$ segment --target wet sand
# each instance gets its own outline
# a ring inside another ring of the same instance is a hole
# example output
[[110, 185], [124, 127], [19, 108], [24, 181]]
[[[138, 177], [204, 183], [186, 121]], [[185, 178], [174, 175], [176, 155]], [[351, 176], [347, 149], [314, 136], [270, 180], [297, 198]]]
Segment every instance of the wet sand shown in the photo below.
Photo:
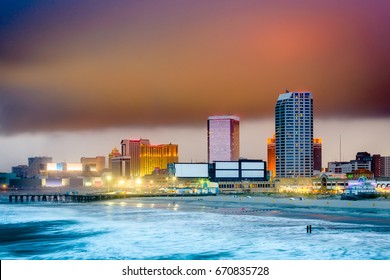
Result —
[[[378, 199], [366, 200], [352, 201], [336, 199], [307, 199], [301, 200], [298, 198], [291, 199], [287, 197], [249, 196], [217, 195], [219, 196], [168, 197], [131, 198], [116, 200], [108, 200], [100, 203], [119, 203], [123, 201], [135, 207], [142, 204], [146, 207], [150, 207], [168, 209], [173, 209], [177, 211], [197, 211], [212, 212], [227, 215], [263, 215], [289, 218], [310, 219], [359, 224], [370, 224], [390, 226], [390, 200], [382, 200]], [[0, 194], [0, 203], [8, 203], [8, 192], [4, 192]]]
[[390, 226], [390, 201], [370, 200], [354, 201], [350, 201], [330, 199], [321, 199], [291, 200], [287, 198], [253, 197], [236, 197], [219, 195], [221, 196], [193, 197], [173, 197], [139, 198], [133, 198], [127, 201], [136, 204], [142, 204], [147, 207], [151, 205], [158, 205], [162, 208], [167, 206], [180, 211], [201, 211], [218, 213], [226, 215], [256, 215], [303, 219], [325, 220], [334, 222], [360, 224], [370, 224], [375, 225]]

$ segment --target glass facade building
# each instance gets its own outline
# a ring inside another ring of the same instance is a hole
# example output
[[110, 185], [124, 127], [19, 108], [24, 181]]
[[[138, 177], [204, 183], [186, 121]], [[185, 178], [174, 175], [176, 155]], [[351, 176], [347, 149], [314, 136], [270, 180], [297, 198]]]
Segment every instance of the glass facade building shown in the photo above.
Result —
[[288, 92], [279, 95], [275, 108], [275, 133], [276, 139], [275, 143], [276, 151], [276, 178], [288, 178], [309, 177], [313, 177], [313, 100], [311, 92]]
[[239, 126], [240, 118], [237, 116], [210, 116], [208, 119], [208, 162], [210, 163], [216, 161], [237, 161], [239, 158]]
[[146, 175], [150, 175], [157, 169], [167, 169], [169, 163], [174, 163], [178, 162], [178, 144], [166, 144], [154, 145], [150, 144], [149, 139], [131, 140], [125, 139], [121, 141], [122, 151], [122, 156], [126, 156], [130, 157], [130, 177], [142, 177]]

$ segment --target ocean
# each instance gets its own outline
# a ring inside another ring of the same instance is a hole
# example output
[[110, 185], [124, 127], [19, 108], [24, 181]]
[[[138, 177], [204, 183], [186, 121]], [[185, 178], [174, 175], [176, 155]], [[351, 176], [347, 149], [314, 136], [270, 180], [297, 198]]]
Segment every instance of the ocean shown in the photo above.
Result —
[[[279, 215], [283, 210], [287, 213], [289, 209], [264, 207], [266, 211], [255, 211], [231, 208], [218, 208], [209, 203], [192, 205], [180, 202], [174, 203], [158, 200], [125, 199], [81, 204], [39, 202], [22, 204], [0, 203], [0, 259], [47, 260], [259, 260], [390, 260], [390, 219], [386, 218], [377, 223], [366, 223], [364, 219], [342, 222], [325, 219], [319, 214], [310, 218], [294, 218], [294, 213], [287, 215]], [[351, 214], [339, 208], [332, 217], [341, 217]], [[307, 225], [312, 225], [312, 233], [307, 233]]]

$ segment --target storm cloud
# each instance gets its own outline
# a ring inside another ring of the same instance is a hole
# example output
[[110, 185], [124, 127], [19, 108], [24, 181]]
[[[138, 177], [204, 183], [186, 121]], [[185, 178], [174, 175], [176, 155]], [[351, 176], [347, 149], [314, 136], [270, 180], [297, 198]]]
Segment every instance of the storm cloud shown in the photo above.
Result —
[[47, 131], [64, 131], [129, 126], [139, 127], [172, 126], [204, 126], [207, 116], [215, 114], [237, 114], [248, 119], [272, 118], [277, 95], [286, 90], [311, 90], [315, 96], [315, 118], [390, 118], [390, 107], [386, 93], [390, 87], [390, 36], [388, 31], [390, 2], [383, 1], [223, 1], [71, 1], [16, 1], [1, 1], [0, 14], [0, 134]]

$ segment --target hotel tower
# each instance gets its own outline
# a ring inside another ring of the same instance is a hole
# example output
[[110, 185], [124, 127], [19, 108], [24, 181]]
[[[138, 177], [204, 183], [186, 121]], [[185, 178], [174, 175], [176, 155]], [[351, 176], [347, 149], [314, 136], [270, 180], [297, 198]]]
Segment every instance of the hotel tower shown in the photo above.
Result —
[[276, 178], [288, 178], [309, 177], [313, 177], [313, 100], [311, 92], [287, 92], [283, 94], [280, 94], [275, 107], [275, 133], [276, 139], [275, 143], [276, 153]]
[[215, 161], [238, 161], [239, 157], [239, 126], [240, 118], [237, 116], [210, 116], [208, 119], [208, 162], [211, 163]]

